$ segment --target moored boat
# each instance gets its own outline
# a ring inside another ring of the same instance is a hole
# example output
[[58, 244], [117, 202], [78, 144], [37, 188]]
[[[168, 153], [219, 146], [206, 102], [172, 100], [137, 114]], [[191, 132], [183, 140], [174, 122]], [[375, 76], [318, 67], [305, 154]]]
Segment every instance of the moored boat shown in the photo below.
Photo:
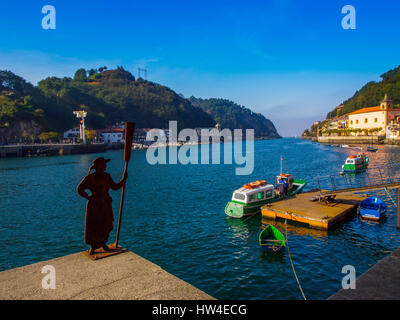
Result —
[[371, 146], [367, 146], [367, 151], [372, 152], [377, 152], [378, 150], [378, 149]]
[[247, 184], [233, 192], [232, 198], [225, 207], [225, 212], [229, 217], [236, 218], [241, 218], [259, 213], [261, 206], [284, 198], [293, 196], [296, 194], [301, 192], [306, 184], [304, 180], [300, 179], [296, 179], [290, 174], [281, 174], [276, 177], [276, 185], [268, 184], [265, 180], [261, 180]]
[[386, 211], [386, 205], [380, 198], [374, 197], [370, 197], [365, 199], [360, 203], [360, 204], [358, 208], [358, 212], [362, 218], [366, 220], [379, 221], [384, 215]]
[[369, 160], [369, 159], [364, 153], [360, 153], [357, 155], [352, 155], [347, 158], [344, 165], [342, 165], [342, 170], [341, 174], [346, 173], [356, 173], [364, 171], [368, 168]]
[[284, 236], [278, 229], [271, 225], [267, 225], [267, 227], [261, 231], [260, 235], [259, 236], [259, 244], [264, 252], [278, 252], [282, 250], [286, 245], [285, 238]]

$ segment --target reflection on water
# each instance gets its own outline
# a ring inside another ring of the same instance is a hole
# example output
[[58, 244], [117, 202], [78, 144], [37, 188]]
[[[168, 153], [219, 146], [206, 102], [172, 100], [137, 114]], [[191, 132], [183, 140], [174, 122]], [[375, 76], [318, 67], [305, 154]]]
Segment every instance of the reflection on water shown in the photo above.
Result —
[[232, 231], [232, 236], [244, 239], [247, 239], [251, 230], [254, 230], [254, 228], [258, 227], [259, 223], [259, 217], [257, 216], [251, 216], [243, 219], [237, 219], [229, 217], [226, 217], [226, 223], [231, 227]]
[[[318, 180], [322, 188], [330, 190], [334, 188], [351, 188], [370, 185], [400, 182], [400, 148], [391, 146], [384, 146], [380, 145], [377, 153], [369, 152], [365, 152], [370, 159], [368, 168], [366, 171], [359, 173], [347, 173], [342, 176], [338, 175], [341, 170], [341, 165], [344, 164], [344, 160], [351, 155], [355, 155], [361, 151], [347, 148], [341, 148], [330, 146], [321, 146], [324, 148], [333, 150], [338, 154], [342, 154], [343, 161], [336, 166], [336, 171], [331, 168], [329, 176], [317, 177], [313, 178], [318, 188]], [[327, 162], [327, 166], [331, 166], [332, 162]]]
[[305, 236], [314, 238], [316, 240], [322, 241], [326, 241], [329, 233], [325, 230], [321, 230], [308, 227], [303, 224], [292, 221], [288, 221], [287, 224], [283, 221], [265, 219], [261, 218], [262, 228], [264, 228], [268, 225], [273, 225], [279, 230], [286, 236], [286, 230], [289, 238], [292, 233], [299, 236]]

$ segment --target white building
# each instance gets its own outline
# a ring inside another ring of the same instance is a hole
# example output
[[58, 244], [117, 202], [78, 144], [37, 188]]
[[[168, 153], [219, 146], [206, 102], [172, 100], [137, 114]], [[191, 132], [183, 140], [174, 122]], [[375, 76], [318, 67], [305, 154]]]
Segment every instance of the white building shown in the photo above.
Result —
[[372, 134], [385, 136], [387, 132], [387, 128], [389, 125], [391, 120], [400, 115], [400, 108], [396, 108], [392, 106], [392, 101], [388, 99], [387, 93], [384, 98], [381, 102], [379, 106], [363, 108], [355, 111], [349, 114], [349, 129], [371, 130], [375, 130]]
[[105, 143], [110, 144], [120, 143], [124, 143], [124, 136], [123, 131], [119, 130], [108, 130], [100, 133]]
[[70, 129], [66, 131], [65, 131], [63, 135], [64, 139], [75, 138], [79, 138], [80, 136], [80, 128], [78, 127]]

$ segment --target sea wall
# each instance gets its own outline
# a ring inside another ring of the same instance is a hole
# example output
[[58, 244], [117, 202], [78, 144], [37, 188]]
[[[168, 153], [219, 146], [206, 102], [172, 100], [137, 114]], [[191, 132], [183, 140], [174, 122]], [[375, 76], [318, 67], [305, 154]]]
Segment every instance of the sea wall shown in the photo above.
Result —
[[318, 138], [318, 142], [321, 143], [346, 144], [382, 144], [385, 142], [384, 137], [376, 136], [319, 136]]
[[43, 144], [34, 144], [32, 145], [14, 145], [0, 146], [0, 158], [35, 156], [65, 155], [77, 154], [96, 153], [106, 152], [106, 144]]
[[389, 139], [385, 139], [385, 144], [392, 145], [400, 145], [400, 138], [391, 138]]

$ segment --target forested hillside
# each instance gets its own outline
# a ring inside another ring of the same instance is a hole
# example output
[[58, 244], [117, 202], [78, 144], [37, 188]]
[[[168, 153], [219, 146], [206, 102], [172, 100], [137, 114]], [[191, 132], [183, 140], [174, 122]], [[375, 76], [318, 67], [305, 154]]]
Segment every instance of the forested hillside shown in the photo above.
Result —
[[262, 114], [253, 112], [249, 109], [239, 105], [229, 100], [212, 98], [210, 99], [204, 99], [191, 97], [190, 100], [194, 106], [198, 106], [207, 113], [211, 115], [217, 123], [221, 125], [222, 128], [237, 129], [255, 129], [255, 136], [262, 137], [280, 138], [280, 137], [274, 125], [270, 120], [265, 118]]
[[0, 71], [0, 136], [32, 136], [42, 131], [60, 133], [77, 125], [77, 120], [73, 114], [74, 110], [87, 110], [86, 126], [93, 129], [100, 129], [122, 121], [135, 121], [137, 127], [160, 128], [167, 128], [169, 120], [178, 120], [178, 128], [214, 127], [218, 122], [223, 128], [242, 129], [254, 128], [257, 136], [279, 137], [272, 122], [260, 114], [255, 114], [250, 110], [224, 99], [199, 99], [193, 98], [187, 99], [164, 86], [140, 78], [136, 79], [132, 74], [120, 67], [114, 70], [103, 68], [89, 70], [81, 69], [77, 70], [73, 78], [66, 77], [62, 78], [50, 77], [39, 82], [37, 87], [32, 85], [19, 76], [9, 71]]
[[[389, 99], [393, 100], [393, 104], [399, 106], [400, 104], [400, 66], [381, 75], [382, 80], [379, 82], [369, 82], [360, 89], [361, 90], [356, 91], [354, 95], [343, 103], [344, 105], [340, 112], [340, 115], [347, 114], [359, 109], [367, 107], [377, 106], [383, 98], [387, 92]], [[336, 109], [328, 113], [327, 118], [331, 118], [336, 116]]]

